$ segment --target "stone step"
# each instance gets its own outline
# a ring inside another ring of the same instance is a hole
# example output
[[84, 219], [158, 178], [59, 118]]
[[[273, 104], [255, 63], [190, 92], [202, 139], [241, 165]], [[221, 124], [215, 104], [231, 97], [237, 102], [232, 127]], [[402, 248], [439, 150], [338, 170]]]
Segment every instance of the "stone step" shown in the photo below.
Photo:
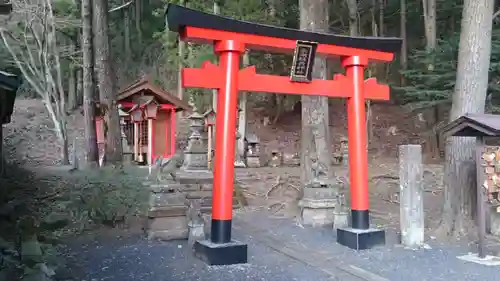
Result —
[[169, 184], [154, 184], [149, 186], [152, 192], [157, 193], [169, 193], [178, 192], [183, 193], [188, 192], [203, 191], [207, 191], [212, 190], [212, 184], [184, 184], [180, 185], [174, 184], [175, 185]]
[[164, 206], [184, 206], [186, 203], [186, 195], [182, 193], [151, 193], [149, 199], [149, 207]]
[[[185, 216], [189, 207], [185, 206], [175, 205], [177, 206], [159, 206], [151, 207], [148, 212], [147, 216], [149, 218], [170, 217]], [[207, 214], [211, 213], [212, 206], [211, 205], [211, 200], [206, 200], [201, 208], [201, 214]], [[239, 205], [236, 199], [233, 199], [233, 209], [238, 209]]]
[[177, 216], [175, 217], [161, 217], [149, 219], [147, 225], [147, 229], [151, 231], [168, 230], [173, 230], [186, 229], [188, 228], [188, 224], [187, 217], [185, 216]]
[[184, 205], [178, 205], [174, 206], [170, 206], [152, 207], [149, 210], [147, 216], [149, 218], [168, 217], [172, 217], [185, 216], [188, 209], [188, 207]]
[[156, 230], [158, 231], [149, 230], [146, 232], [148, 240], [161, 240], [165, 241], [178, 240], [183, 240], [188, 239], [188, 235], [189, 231], [186, 227], [186, 229], [166, 230]]

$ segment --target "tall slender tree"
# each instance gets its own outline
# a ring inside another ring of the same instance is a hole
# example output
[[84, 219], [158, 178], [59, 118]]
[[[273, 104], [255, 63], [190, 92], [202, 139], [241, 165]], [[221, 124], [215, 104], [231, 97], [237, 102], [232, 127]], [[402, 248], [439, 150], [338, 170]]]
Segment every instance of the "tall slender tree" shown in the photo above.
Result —
[[84, 159], [86, 167], [96, 167], [98, 162], [98, 151], [95, 118], [95, 98], [93, 72], [94, 72], [93, 46], [92, 17], [92, 0], [82, 0], [82, 18], [83, 22], [82, 39], [83, 65], [83, 105], [85, 124], [85, 150]]
[[106, 162], [113, 163], [121, 162], [122, 158], [122, 149], [120, 123], [117, 106], [116, 97], [115, 77], [112, 68], [112, 62], [110, 48], [108, 18], [108, 1], [104, 0], [94, 0], [93, 11], [93, 15], [95, 27], [94, 47], [95, 63], [99, 92], [100, 102], [106, 105], [108, 111], [104, 118], [106, 135], [105, 156]]

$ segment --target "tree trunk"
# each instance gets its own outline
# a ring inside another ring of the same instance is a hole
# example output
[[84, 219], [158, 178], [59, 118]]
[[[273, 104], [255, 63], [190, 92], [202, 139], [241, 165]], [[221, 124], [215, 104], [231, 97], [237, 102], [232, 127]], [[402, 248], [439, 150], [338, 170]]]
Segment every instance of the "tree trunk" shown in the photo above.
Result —
[[350, 36], [358, 36], [359, 34], [359, 30], [358, 11], [358, 7], [357, 0], [347, 0], [347, 3], [349, 15], [349, 32]]
[[[458, 59], [457, 75], [452, 107], [450, 114], [450, 121], [455, 119], [466, 113], [483, 113], [488, 84], [488, 78], [491, 49], [492, 15], [495, 0], [464, 0]], [[444, 184], [445, 188], [445, 202], [443, 208], [443, 215], [438, 234], [458, 235], [464, 234], [473, 229], [472, 218], [474, 214], [475, 200], [475, 177], [476, 173], [475, 166], [475, 139], [466, 137], [450, 137], [446, 144], [445, 153], [446, 159]]]
[[[436, 0], [422, 0], [425, 32], [426, 40], [426, 50], [430, 53], [434, 51], [436, 46], [437, 38], [436, 14]], [[433, 65], [429, 65], [429, 68], [433, 68]], [[431, 70], [433, 69], [428, 69]]]
[[[130, 11], [129, 7], [124, 7], [126, 8], [122, 9], [123, 15], [123, 21], [124, 37], [123, 35], [124, 45], [125, 57], [128, 62], [129, 60], [131, 55], [131, 51], [130, 30], [130, 22], [129, 11]], [[126, 0], [122, 0], [122, 3], [124, 4], [128, 1]]]
[[[182, 87], [182, 80], [181, 75], [182, 69], [184, 65], [184, 56], [185, 44], [187, 44], [183, 41], [179, 39], [181, 38], [179, 37], [178, 48], [178, 61], [179, 59], [178, 68], [178, 81], [177, 90], [178, 98], [180, 99], [184, 99], [184, 90]], [[186, 0], [180, 0], [179, 3], [181, 5], [185, 5]], [[216, 106], [215, 109], [213, 110], [216, 110]]]
[[3, 150], [4, 143], [3, 130], [3, 124], [0, 123], [0, 179], [5, 176], [5, 164], [6, 162]]
[[[69, 62], [68, 93], [68, 111], [73, 111], [77, 106], [77, 68], [75, 64], [71, 59]], [[70, 53], [75, 53], [77, 47], [73, 44], [73, 40], [72, 39], [70, 44], [69, 42]]]
[[[83, 104], [83, 69], [80, 67], [78, 67], [77, 70], [77, 83], [76, 81], [77, 89], [77, 104], [78, 106], [82, 106]], [[93, 59], [93, 56], [92, 57]]]
[[95, 117], [95, 100], [93, 74], [94, 68], [93, 50], [92, 15], [92, 0], [82, 0], [82, 7], [83, 31], [82, 37], [83, 67], [83, 101], [84, 119], [85, 141], [84, 166], [88, 168], [98, 167], [98, 150]]
[[[311, 163], [311, 156], [316, 156], [321, 164], [325, 167], [328, 176], [333, 176], [333, 172], [330, 166], [331, 162], [328, 99], [327, 97], [313, 96], [304, 96], [301, 97], [302, 111], [301, 153], [301, 177], [302, 183], [306, 184], [312, 180]], [[329, 33], [329, 18], [328, 14], [329, 6], [327, 0], [299, 0], [300, 16], [300, 28], [304, 30]], [[326, 79], [327, 71], [326, 62], [324, 58], [317, 57], [314, 64], [313, 75], [315, 78]]]
[[[400, 64], [401, 70], [406, 70], [407, 68], [408, 55], [407, 50], [407, 46], [406, 17], [406, 0], [400, 0], [400, 36], [402, 39], [401, 53], [400, 60]], [[401, 86], [405, 86], [405, 79], [403, 75], [400, 75], [400, 82]]]
[[[217, 97], [218, 91], [215, 89], [214, 88], [212, 95], [213, 93], [212, 100], [212, 109], [213, 109], [215, 113], [217, 109]], [[213, 14], [218, 15], [220, 14], [220, 5], [219, 1], [221, 0], [214, 0], [213, 9]]]
[[[135, 1], [134, 4], [135, 2], [134, 8], [135, 6], [135, 25], [138, 38], [138, 41], [136, 42], [142, 43], [142, 27], [141, 29], [142, 12], [141, 1]], [[180, 3], [181, 5], [184, 3]]]
[[115, 90], [115, 77], [112, 70], [112, 63], [110, 51], [108, 17], [108, 1], [104, 0], [94, 0], [94, 5], [95, 33], [94, 43], [95, 49], [95, 67], [97, 70], [97, 76], [100, 100], [108, 109], [108, 114], [107, 123], [106, 146], [105, 158], [108, 163], [119, 163], [122, 159], [122, 148], [120, 124], [116, 101]]

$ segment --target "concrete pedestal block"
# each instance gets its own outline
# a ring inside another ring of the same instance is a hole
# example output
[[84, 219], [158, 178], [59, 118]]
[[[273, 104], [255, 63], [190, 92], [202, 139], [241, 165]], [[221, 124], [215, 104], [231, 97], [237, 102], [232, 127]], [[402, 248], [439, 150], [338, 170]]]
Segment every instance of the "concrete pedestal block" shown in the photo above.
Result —
[[299, 203], [299, 207], [303, 208], [302, 209], [301, 214], [301, 220], [304, 225], [309, 225], [315, 227], [320, 227], [329, 226], [333, 225], [334, 221], [334, 209], [336, 205], [336, 199], [302, 199]]
[[330, 225], [333, 225], [334, 221], [334, 217], [333, 210], [329, 208], [318, 209], [304, 208], [301, 213], [301, 217], [303, 225], [308, 225], [314, 227], [322, 227]]
[[378, 246], [385, 245], [385, 231], [380, 229], [365, 229], [365, 230], [349, 228], [338, 228], [337, 231], [337, 242], [342, 245], [350, 248], [356, 250], [363, 250], [372, 248]]
[[195, 256], [210, 265], [227, 265], [240, 264], [247, 263], [248, 260], [247, 245], [237, 241], [232, 241], [228, 243], [218, 244], [214, 243], [209, 240], [204, 240], [200, 241], [196, 241], [194, 245]]

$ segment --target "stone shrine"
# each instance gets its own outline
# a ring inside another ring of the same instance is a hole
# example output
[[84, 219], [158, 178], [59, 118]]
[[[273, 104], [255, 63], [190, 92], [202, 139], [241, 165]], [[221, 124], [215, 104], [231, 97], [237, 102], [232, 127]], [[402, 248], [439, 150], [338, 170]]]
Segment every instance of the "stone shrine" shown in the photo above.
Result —
[[282, 163], [282, 159], [281, 154], [279, 151], [275, 150], [274, 149], [271, 153], [271, 158], [269, 162], [269, 166], [272, 167], [280, 167]]
[[262, 166], [261, 159], [260, 145], [260, 141], [258, 137], [254, 134], [248, 134], [246, 137], [246, 159], [247, 167], [252, 168], [258, 168]]

